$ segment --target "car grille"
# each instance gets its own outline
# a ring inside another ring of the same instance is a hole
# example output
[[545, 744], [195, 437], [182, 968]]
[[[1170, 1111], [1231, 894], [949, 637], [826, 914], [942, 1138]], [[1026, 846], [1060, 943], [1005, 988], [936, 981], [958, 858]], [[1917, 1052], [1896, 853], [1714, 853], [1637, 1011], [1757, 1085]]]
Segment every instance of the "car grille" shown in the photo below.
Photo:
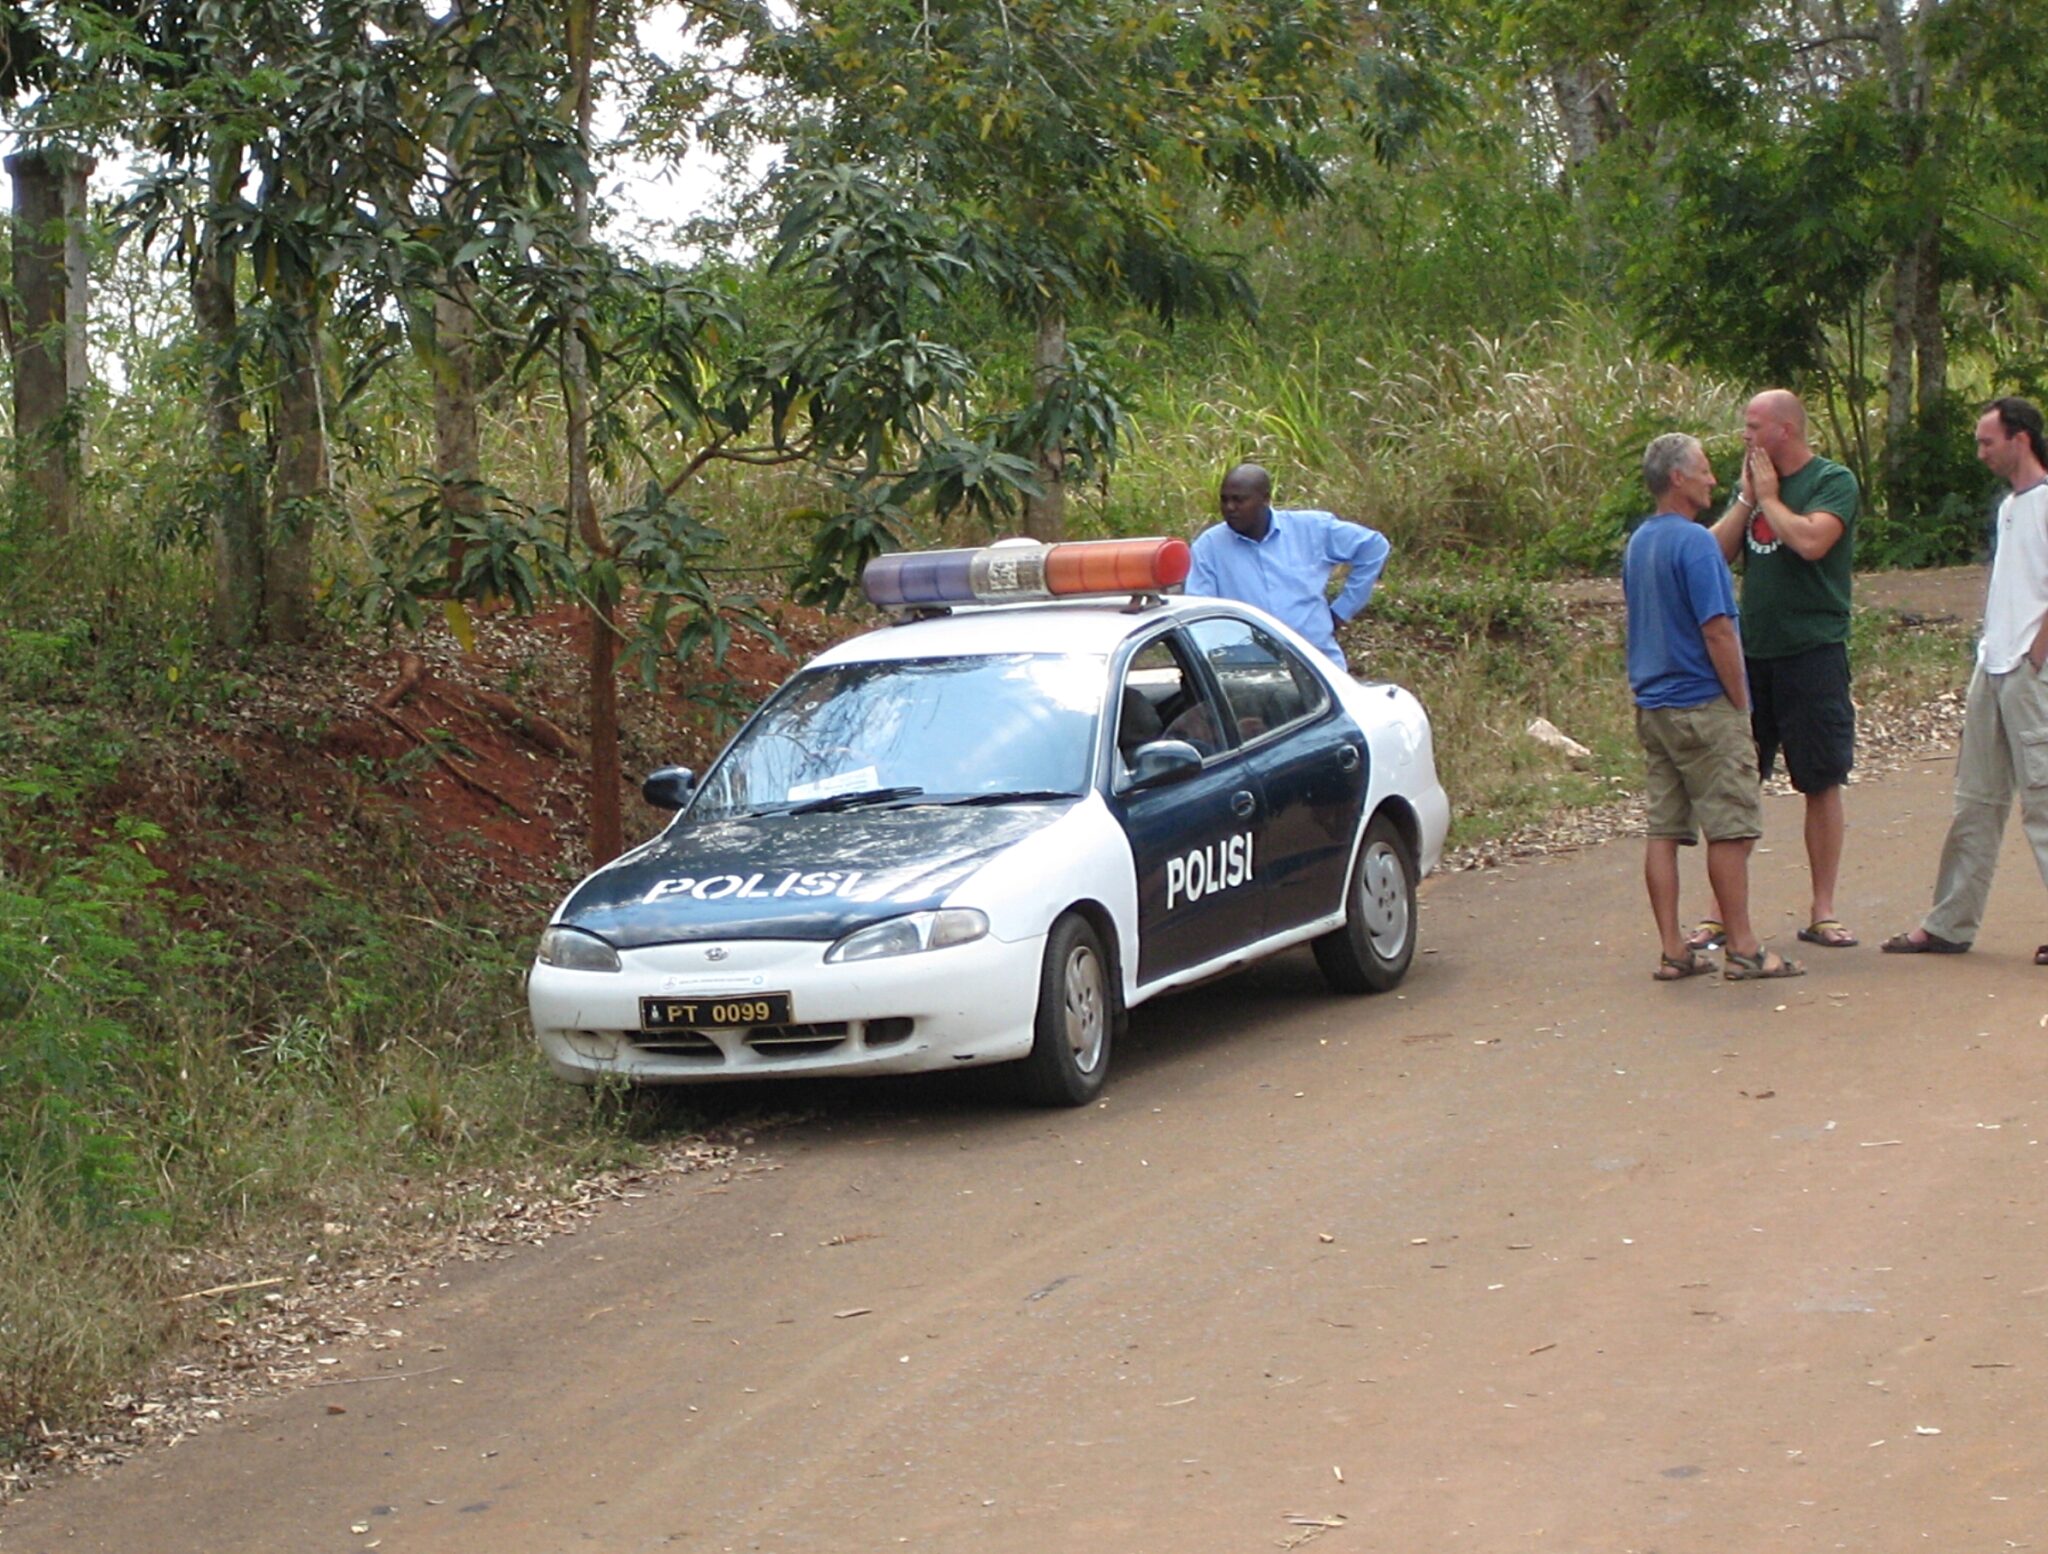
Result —
[[[908, 1039], [916, 1023], [910, 1017], [890, 1017], [863, 1022], [814, 1022], [754, 1027], [744, 1032], [743, 1040], [748, 1049], [767, 1057], [805, 1056], [828, 1052], [848, 1042], [859, 1029], [863, 1044], [870, 1048], [892, 1046]], [[623, 1033], [638, 1051], [717, 1065], [725, 1061], [725, 1052], [711, 1035], [700, 1031], [634, 1031]]]
[[847, 1040], [851, 1029], [847, 1022], [818, 1023], [755, 1027], [746, 1035], [746, 1045], [755, 1051], [774, 1056], [796, 1056], [828, 1051]]
[[723, 1061], [723, 1052], [710, 1037], [695, 1031], [652, 1032], [633, 1031], [625, 1033], [636, 1047], [643, 1051], [716, 1063]]

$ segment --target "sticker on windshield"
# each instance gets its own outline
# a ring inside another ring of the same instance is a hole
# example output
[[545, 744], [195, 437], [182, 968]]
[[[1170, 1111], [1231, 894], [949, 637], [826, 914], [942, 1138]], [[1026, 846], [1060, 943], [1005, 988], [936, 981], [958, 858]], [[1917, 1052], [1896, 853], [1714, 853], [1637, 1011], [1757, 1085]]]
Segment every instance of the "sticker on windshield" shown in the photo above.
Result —
[[871, 765], [857, 770], [837, 774], [820, 780], [792, 785], [787, 791], [787, 801], [793, 803], [803, 802], [870, 790], [880, 786], [877, 768]]
[[1191, 903], [1216, 892], [1243, 886], [1253, 879], [1253, 832], [1243, 832], [1195, 849], [1183, 856], [1168, 859], [1166, 865], [1166, 909], [1171, 912], [1178, 903]]

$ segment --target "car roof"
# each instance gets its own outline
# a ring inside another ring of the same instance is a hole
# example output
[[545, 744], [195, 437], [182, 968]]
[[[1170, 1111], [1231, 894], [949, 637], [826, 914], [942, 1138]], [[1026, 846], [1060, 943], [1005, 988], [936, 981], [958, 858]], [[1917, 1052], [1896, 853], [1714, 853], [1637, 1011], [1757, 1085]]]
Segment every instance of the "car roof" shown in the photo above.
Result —
[[1237, 613], [1213, 600], [1170, 598], [1132, 610], [1127, 596], [1086, 601], [962, 607], [948, 614], [902, 620], [835, 645], [811, 661], [818, 665], [923, 658], [1055, 652], [1075, 655], [1108, 656], [1123, 642], [1166, 619], [1198, 613]]

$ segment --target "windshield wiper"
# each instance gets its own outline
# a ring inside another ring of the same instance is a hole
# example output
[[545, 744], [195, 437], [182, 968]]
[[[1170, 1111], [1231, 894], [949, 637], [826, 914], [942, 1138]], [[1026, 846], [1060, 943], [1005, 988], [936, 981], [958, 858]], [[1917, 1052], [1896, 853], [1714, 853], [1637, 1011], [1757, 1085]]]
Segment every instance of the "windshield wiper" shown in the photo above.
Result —
[[925, 789], [914, 784], [862, 790], [832, 795], [794, 805], [782, 812], [795, 816], [876, 806], [922, 795]]
[[1078, 794], [1062, 790], [1025, 790], [1019, 789], [967, 795], [933, 802], [949, 806], [992, 806], [1013, 803], [1040, 802], [1078, 798]]

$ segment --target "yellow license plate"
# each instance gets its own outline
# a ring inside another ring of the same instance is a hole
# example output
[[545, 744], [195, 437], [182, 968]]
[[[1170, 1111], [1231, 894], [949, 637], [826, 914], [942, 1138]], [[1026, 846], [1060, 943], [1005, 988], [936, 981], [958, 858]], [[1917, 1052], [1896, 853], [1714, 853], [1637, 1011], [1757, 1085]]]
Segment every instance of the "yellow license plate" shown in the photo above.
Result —
[[792, 1024], [790, 993], [783, 992], [703, 997], [644, 997], [640, 1000], [641, 1028], [650, 1031], [722, 1029]]

